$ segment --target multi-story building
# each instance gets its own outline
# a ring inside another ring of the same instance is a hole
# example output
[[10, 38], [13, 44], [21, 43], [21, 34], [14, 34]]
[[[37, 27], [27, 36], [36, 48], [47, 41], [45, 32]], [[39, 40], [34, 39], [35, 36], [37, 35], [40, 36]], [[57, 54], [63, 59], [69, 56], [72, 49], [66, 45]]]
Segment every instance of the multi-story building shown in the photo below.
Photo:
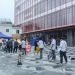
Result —
[[67, 41], [69, 46], [75, 46], [75, 0], [15, 0], [15, 25], [21, 25], [22, 27], [22, 32], [24, 35], [28, 34], [32, 35], [33, 34], [37, 34], [42, 35], [48, 42], [48, 39], [52, 37], [56, 37], [56, 38], [58, 41], [60, 37], [65, 37], [66, 41]]
[[14, 24], [12, 24], [12, 22], [10, 20], [6, 19], [0, 19], [0, 32], [1, 32], [6, 35], [14, 37], [13, 36], [13, 35], [17, 35], [22, 34], [22, 30], [20, 26], [14, 26]]

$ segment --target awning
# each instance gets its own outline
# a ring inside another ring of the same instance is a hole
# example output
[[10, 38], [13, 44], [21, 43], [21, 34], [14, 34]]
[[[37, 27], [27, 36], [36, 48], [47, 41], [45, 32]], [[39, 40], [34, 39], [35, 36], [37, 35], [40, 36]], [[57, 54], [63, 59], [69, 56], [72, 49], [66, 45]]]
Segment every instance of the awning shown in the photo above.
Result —
[[13, 37], [3, 34], [1, 31], [0, 34], [0, 38], [9, 39], [11, 39]]

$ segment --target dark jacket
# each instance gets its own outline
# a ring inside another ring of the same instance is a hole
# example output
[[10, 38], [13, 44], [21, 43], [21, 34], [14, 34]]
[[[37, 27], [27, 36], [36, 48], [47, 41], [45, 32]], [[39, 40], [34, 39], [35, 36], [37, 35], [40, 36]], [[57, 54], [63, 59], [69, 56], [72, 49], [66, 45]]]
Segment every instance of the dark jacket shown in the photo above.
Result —
[[13, 47], [13, 42], [11, 41], [9, 41], [9, 47]]
[[18, 47], [18, 42], [16, 40], [14, 43], [14, 47]]
[[37, 39], [35, 42], [35, 51], [37, 46], [38, 48], [38, 43], [37, 45], [38, 41]]

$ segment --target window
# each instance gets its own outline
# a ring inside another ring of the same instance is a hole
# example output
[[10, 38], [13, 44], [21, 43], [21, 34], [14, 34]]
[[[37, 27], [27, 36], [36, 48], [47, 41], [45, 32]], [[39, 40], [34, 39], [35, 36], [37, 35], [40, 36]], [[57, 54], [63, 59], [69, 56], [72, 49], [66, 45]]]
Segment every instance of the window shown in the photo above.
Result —
[[53, 0], [52, 1], [52, 9], [55, 8], [56, 4], [55, 2], [57, 1]]
[[41, 13], [41, 3], [38, 3], [37, 8], [37, 15]]
[[55, 27], [56, 25], [56, 13], [52, 13], [52, 27]]
[[50, 28], [52, 24], [52, 14], [49, 14], [48, 17], [48, 23], [47, 28]]
[[59, 10], [56, 14], [56, 23], [57, 21], [56, 25], [59, 26], [60, 26], [60, 12]]
[[45, 28], [47, 28], [48, 24], [48, 15], [44, 16], [44, 22], [45, 20], [44, 24], [45, 22]]
[[15, 32], [19, 34], [19, 30], [15, 30], [17, 31]]
[[67, 24], [72, 24], [72, 7], [68, 7], [70, 8], [67, 8]]
[[41, 2], [41, 13], [44, 13], [45, 11], [45, 6], [46, 8], [45, 3], [46, 2]]
[[66, 16], [67, 11], [68, 10], [64, 9], [62, 11], [61, 9], [61, 14], [60, 19], [61, 25], [66, 25], [67, 23], [67, 14]]
[[9, 29], [6, 29], [6, 32], [9, 32]]
[[66, 0], [67, 3], [73, 1], [71, 0]]
[[60, 6], [61, 2], [61, 0], [56, 0], [56, 7]]
[[61, 0], [61, 5], [65, 4], [66, 2], [66, 0]]
[[37, 3], [34, 7], [34, 14], [36, 17], [37, 13], [37, 8], [38, 10], [37, 5]]
[[73, 18], [72, 21], [73, 19], [73, 24], [75, 24], [75, 4], [73, 7]]
[[52, 0], [48, 0], [48, 10], [51, 10], [52, 6]]

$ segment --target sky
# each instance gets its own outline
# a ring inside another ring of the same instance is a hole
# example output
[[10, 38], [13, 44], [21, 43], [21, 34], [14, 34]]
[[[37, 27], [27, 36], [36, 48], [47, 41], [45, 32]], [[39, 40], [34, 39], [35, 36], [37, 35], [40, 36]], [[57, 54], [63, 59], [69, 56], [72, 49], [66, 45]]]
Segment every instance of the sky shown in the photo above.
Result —
[[0, 0], [0, 18], [4, 18], [9, 19], [14, 23], [14, 0]]

